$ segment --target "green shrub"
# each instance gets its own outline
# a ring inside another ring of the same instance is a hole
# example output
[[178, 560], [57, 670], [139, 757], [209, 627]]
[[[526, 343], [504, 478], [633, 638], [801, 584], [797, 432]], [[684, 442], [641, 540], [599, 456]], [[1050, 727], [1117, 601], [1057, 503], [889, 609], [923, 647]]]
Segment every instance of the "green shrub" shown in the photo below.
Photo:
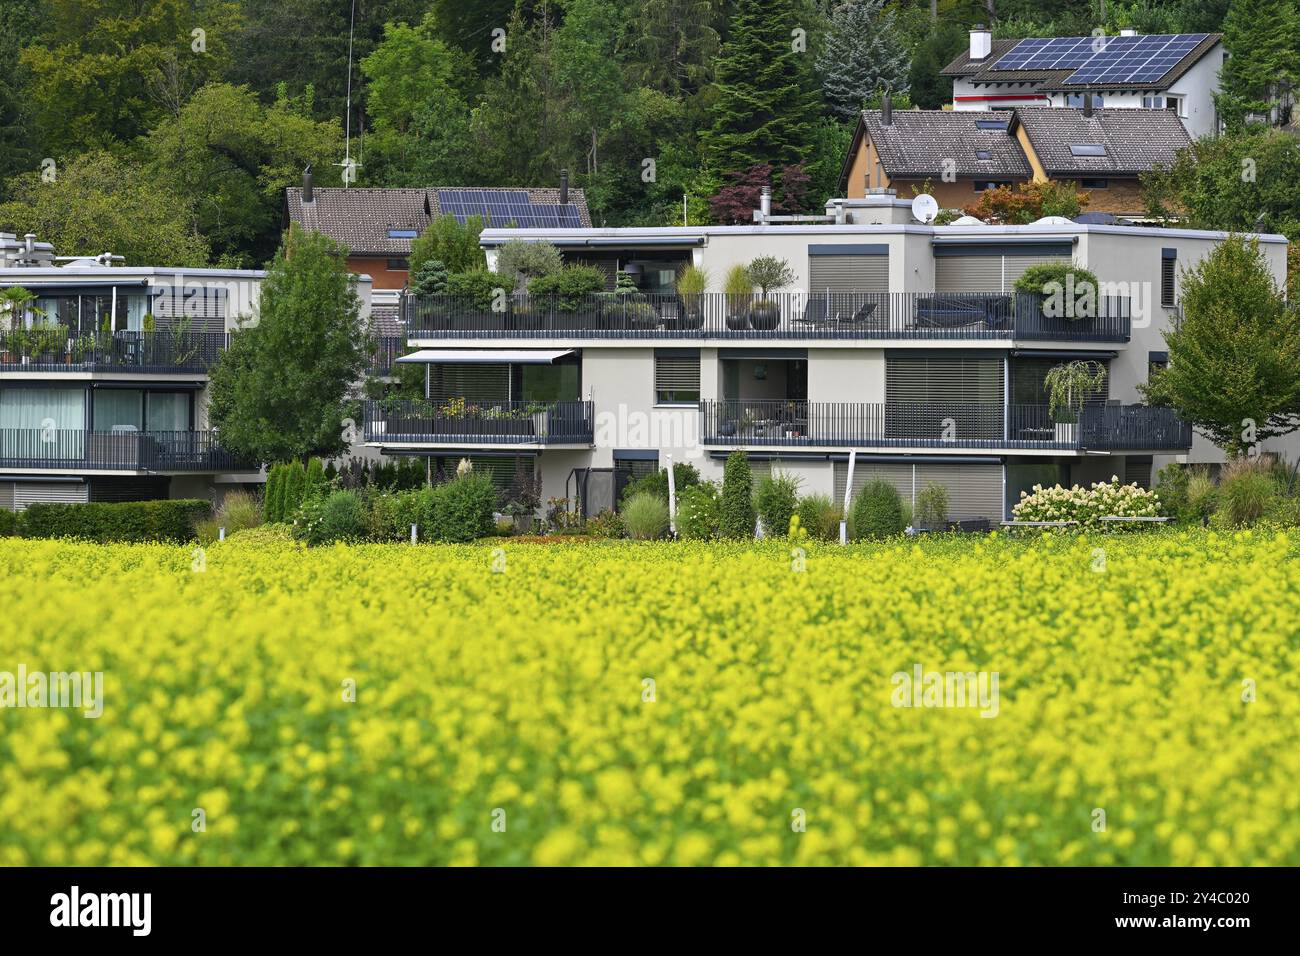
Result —
[[1157, 474], [1156, 490], [1160, 500], [1160, 515], [1182, 522], [1192, 520], [1188, 494], [1190, 479], [1190, 470], [1177, 463], [1172, 463], [1159, 470]]
[[227, 494], [213, 517], [204, 519], [196, 523], [196, 535], [201, 544], [210, 544], [220, 539], [220, 529], [224, 528], [227, 538], [239, 531], [246, 530], [260, 526], [264, 522], [260, 504], [254, 496], [244, 491], [234, 491]]
[[410, 289], [413, 294], [418, 296], [442, 294], [446, 292], [448, 280], [448, 271], [444, 263], [437, 259], [429, 259], [424, 262], [411, 277]]
[[1294, 497], [1276, 497], [1271, 503], [1266, 513], [1259, 521], [1259, 525], [1271, 528], [1293, 528], [1300, 527], [1300, 498]]
[[366, 516], [359, 494], [353, 491], [335, 491], [324, 497], [314, 497], [303, 503], [293, 523], [294, 535], [313, 547], [337, 542], [357, 541], [364, 537]]
[[1217, 508], [1218, 490], [1206, 468], [1193, 468], [1188, 478], [1187, 491], [1187, 504], [1189, 519], [1199, 524], [1207, 522]]
[[510, 277], [483, 268], [451, 274], [448, 278], [447, 287], [447, 294], [467, 299], [474, 308], [481, 311], [490, 311], [493, 307], [500, 289], [506, 296], [512, 291], [513, 281]]
[[279, 499], [279, 488], [282, 478], [282, 465], [274, 464], [269, 467], [265, 484], [263, 488], [262, 504], [264, 521], [268, 523], [278, 522], [282, 519], [277, 510]]
[[295, 461], [285, 466], [285, 475], [282, 493], [283, 502], [280, 512], [280, 521], [291, 522], [302, 505], [307, 492], [307, 478], [306, 471], [302, 463]]
[[801, 525], [810, 537], [817, 540], [830, 541], [837, 540], [841, 511], [840, 507], [829, 496], [821, 494], [811, 494], [800, 499], [796, 508], [796, 513], [799, 517]]
[[605, 288], [605, 275], [599, 268], [592, 266], [568, 265], [559, 271], [534, 278], [528, 284], [529, 295], [541, 297], [554, 296], [561, 311], [577, 311], [585, 297], [601, 291]]
[[686, 540], [710, 540], [718, 537], [720, 524], [720, 507], [718, 486], [714, 482], [706, 481], [688, 487], [680, 496], [676, 523], [679, 536]]
[[931, 529], [943, 529], [948, 519], [949, 495], [946, 487], [936, 483], [928, 483], [916, 496], [914, 517], [918, 525]]
[[852, 512], [855, 537], [860, 539], [890, 536], [902, 532], [906, 526], [902, 500], [894, 487], [883, 479], [869, 480], [853, 501]]
[[1058, 262], [1031, 266], [1023, 271], [1014, 284], [1014, 290], [1019, 293], [1033, 293], [1048, 295], [1055, 291], [1054, 284], [1059, 285], [1063, 293], [1069, 288], [1069, 277], [1073, 276], [1073, 288], [1076, 298], [1086, 293], [1086, 285], [1091, 283], [1091, 293], [1094, 297], [1100, 294], [1100, 285], [1094, 273], [1074, 263]]
[[611, 509], [605, 509], [586, 521], [586, 533], [599, 538], [619, 538], [624, 536], [626, 530], [622, 517], [615, 511]]
[[1273, 476], [1262, 468], [1240, 467], [1230, 469], [1225, 465], [1226, 476], [1221, 479], [1218, 490], [1216, 515], [1225, 526], [1234, 528], [1252, 526], [1268, 512], [1278, 497], [1278, 488]]
[[317, 458], [313, 458], [307, 468], [304, 498], [322, 493], [328, 483], [321, 460]]
[[[370, 540], [381, 542], [400, 542], [409, 541], [411, 524], [420, 524], [420, 499], [418, 491], [401, 491], [396, 493], [382, 492], [372, 496], [368, 503], [367, 533]], [[420, 536], [424, 537], [424, 529], [420, 528]]]
[[[668, 470], [661, 468], [649, 474], [630, 481], [624, 489], [621, 498], [624, 502], [634, 495], [645, 492], [654, 494], [659, 497], [666, 503], [668, 499]], [[679, 499], [687, 488], [699, 484], [700, 478], [698, 470], [688, 463], [679, 462], [673, 464], [673, 472], [675, 489]]]
[[756, 520], [756, 514], [753, 499], [752, 474], [744, 451], [737, 449], [728, 456], [724, 469], [723, 488], [721, 493], [719, 532], [721, 537], [731, 539], [748, 539], [753, 537]]
[[18, 517], [17, 513], [4, 509], [0, 509], [0, 537], [12, 536], [18, 534]]
[[182, 543], [194, 540], [196, 524], [212, 517], [212, 503], [202, 500], [179, 499], [136, 502], [64, 504], [38, 503], [29, 506], [18, 521], [22, 534], [29, 538], [80, 538], [100, 543], [162, 541]]
[[622, 512], [623, 523], [628, 537], [637, 540], [650, 540], [662, 537], [669, 528], [669, 516], [667, 504], [661, 498], [649, 493], [639, 493], [625, 502]]
[[560, 272], [564, 267], [562, 254], [556, 246], [547, 242], [529, 242], [522, 240], [509, 240], [499, 247], [496, 260], [496, 269], [508, 279], [507, 290], [512, 291], [522, 285], [526, 286], [530, 280]]
[[765, 532], [769, 537], [783, 537], [788, 535], [791, 517], [794, 513], [797, 504], [800, 479], [792, 474], [775, 472], [760, 480], [754, 498], [756, 510], [762, 521]]
[[497, 495], [495, 487], [487, 475], [470, 472], [434, 488], [421, 490], [418, 494], [425, 520], [421, 524], [421, 540], [453, 542], [467, 542], [492, 535], [495, 530], [494, 511]]

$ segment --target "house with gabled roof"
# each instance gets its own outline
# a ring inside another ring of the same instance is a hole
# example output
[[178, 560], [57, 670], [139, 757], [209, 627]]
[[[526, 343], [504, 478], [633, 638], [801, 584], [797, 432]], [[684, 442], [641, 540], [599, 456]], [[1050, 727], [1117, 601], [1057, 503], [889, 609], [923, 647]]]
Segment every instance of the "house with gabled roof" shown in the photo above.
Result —
[[875, 190], [892, 189], [902, 197], [929, 191], [944, 209], [960, 209], [977, 201], [985, 189], [1051, 180], [1074, 182], [1091, 196], [1087, 211], [1131, 219], [1145, 216], [1140, 177], [1158, 165], [1169, 165], [1192, 140], [1174, 113], [1159, 109], [1094, 108], [1087, 93], [1082, 108], [1022, 107], [998, 111], [892, 110], [864, 111], [842, 168], [840, 187], [848, 199], [860, 198]]
[[993, 40], [990, 29], [978, 25], [970, 31], [970, 47], [940, 72], [953, 79], [952, 109], [981, 111], [1032, 106], [1064, 108], [1082, 107], [1084, 95], [1091, 93], [1095, 107], [1167, 109], [1176, 115], [1193, 138], [1217, 133], [1219, 122], [1214, 100], [1225, 55], [1221, 34], [1138, 35], [1135, 30], [1122, 30], [1118, 36], [1061, 37]]
[[372, 277], [375, 290], [399, 290], [408, 284], [411, 244], [431, 222], [445, 214], [453, 214], [460, 223], [477, 214], [490, 227], [588, 228], [592, 225], [583, 190], [569, 187], [563, 176], [559, 188], [494, 188], [442, 187], [416, 188], [314, 188], [308, 171], [302, 187], [285, 190], [284, 223], [323, 233], [349, 248], [348, 270]]

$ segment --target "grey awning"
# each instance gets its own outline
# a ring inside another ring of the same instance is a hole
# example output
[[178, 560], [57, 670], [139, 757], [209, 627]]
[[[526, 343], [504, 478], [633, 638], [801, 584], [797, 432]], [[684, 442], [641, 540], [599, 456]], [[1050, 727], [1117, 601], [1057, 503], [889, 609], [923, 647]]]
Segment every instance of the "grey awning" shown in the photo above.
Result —
[[550, 365], [562, 358], [576, 354], [576, 350], [472, 349], [424, 349], [395, 359], [397, 363], [443, 364], [533, 364]]

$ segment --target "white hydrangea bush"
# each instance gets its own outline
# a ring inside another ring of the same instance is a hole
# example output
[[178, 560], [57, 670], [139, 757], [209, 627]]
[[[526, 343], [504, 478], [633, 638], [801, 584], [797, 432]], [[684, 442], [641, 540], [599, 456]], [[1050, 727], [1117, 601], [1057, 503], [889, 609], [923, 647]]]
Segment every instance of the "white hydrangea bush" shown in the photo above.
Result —
[[1035, 485], [1030, 493], [1021, 491], [1021, 499], [1013, 508], [1013, 519], [1020, 521], [1047, 522], [1075, 522], [1082, 527], [1109, 526], [1113, 528], [1133, 527], [1129, 525], [1100, 522], [1102, 517], [1157, 517], [1159, 513], [1159, 498], [1157, 492], [1139, 487], [1136, 483], [1122, 484], [1116, 475], [1108, 482], [1096, 482], [1086, 489], [1077, 485], [1065, 488], [1060, 485], [1049, 487]]

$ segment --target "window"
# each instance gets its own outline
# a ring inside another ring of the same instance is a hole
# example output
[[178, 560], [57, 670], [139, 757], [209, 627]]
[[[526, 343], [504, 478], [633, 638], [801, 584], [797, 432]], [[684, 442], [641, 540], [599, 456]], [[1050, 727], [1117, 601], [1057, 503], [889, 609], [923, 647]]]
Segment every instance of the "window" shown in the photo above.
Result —
[[1181, 106], [1181, 98], [1177, 97], [1165, 97], [1165, 101], [1164, 105], [1166, 109], [1180, 116], [1182, 115]]
[[988, 119], [981, 120], [976, 120], [976, 126], [978, 129], [991, 130], [997, 130], [1004, 131], [1008, 128], [1006, 120]]
[[1157, 374], [1168, 367], [1168, 351], [1150, 351], [1148, 354], [1148, 382], [1151, 382]]
[[976, 157], [978, 160], [985, 161], [992, 160], [992, 155], [991, 151], [985, 150], [976, 150]]
[[[1084, 104], [1084, 94], [1068, 94], [1066, 100], [1066, 106], [1076, 108], [1082, 108]], [[1095, 109], [1104, 106], [1104, 100], [1101, 94], [1094, 93], [1092, 96], [1092, 103]]]
[[1169, 307], [1176, 305], [1176, 249], [1163, 248], [1161, 264], [1161, 305]]
[[1107, 155], [1105, 146], [1097, 144], [1071, 144], [1070, 149], [1072, 155], [1078, 157], [1094, 156], [1103, 157]]
[[389, 258], [387, 261], [387, 269], [391, 271], [409, 271], [409, 260], [404, 258]]
[[973, 184], [975, 192], [982, 192], [987, 190], [1010, 186], [1010, 182], [998, 181], [984, 181], [976, 180]]
[[658, 467], [658, 449], [643, 449], [625, 450], [615, 449], [613, 453], [614, 469], [618, 477], [618, 490], [620, 494], [628, 481], [645, 477], [656, 472]]
[[387, 232], [388, 237], [398, 239], [404, 238], [407, 239], [415, 239], [418, 235], [418, 230], [412, 229], [391, 228]]
[[1081, 179], [1081, 188], [1086, 189], [1104, 189], [1108, 188], [1108, 179]]
[[682, 350], [660, 349], [655, 351], [655, 382], [656, 404], [697, 404], [700, 399], [700, 363], [698, 350]]
[[1142, 105], [1144, 108], [1159, 109], [1164, 107], [1164, 97], [1160, 96], [1148, 96], [1142, 98]]

